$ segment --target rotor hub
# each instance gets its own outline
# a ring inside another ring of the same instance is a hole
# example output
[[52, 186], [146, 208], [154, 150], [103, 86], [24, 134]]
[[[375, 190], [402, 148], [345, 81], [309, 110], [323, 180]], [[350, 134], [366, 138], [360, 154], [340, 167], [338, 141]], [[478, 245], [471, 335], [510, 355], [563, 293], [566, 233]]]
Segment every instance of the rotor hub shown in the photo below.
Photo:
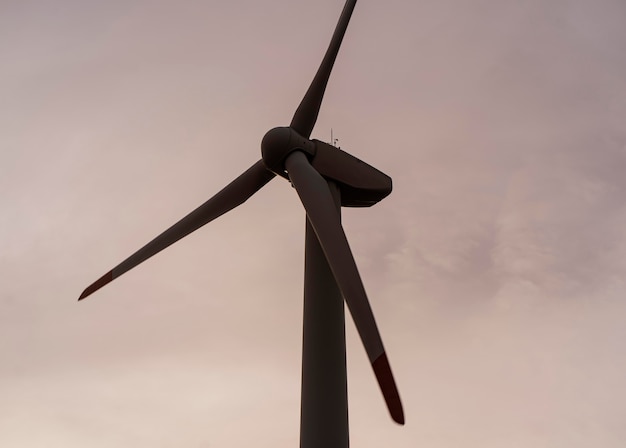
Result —
[[276, 127], [266, 133], [261, 142], [262, 160], [267, 169], [283, 177], [287, 178], [284, 161], [290, 153], [297, 150], [304, 152], [311, 159], [315, 154], [315, 143], [312, 141], [302, 136], [290, 127]]

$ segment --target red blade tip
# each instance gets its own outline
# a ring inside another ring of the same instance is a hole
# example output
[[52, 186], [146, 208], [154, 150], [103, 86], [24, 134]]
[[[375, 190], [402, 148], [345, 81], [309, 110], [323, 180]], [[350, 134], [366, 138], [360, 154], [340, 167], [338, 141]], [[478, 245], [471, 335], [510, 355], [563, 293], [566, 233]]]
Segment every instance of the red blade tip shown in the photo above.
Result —
[[393, 376], [391, 370], [386, 354], [384, 352], [372, 363], [373, 369], [392, 418], [395, 422], [401, 425], [404, 425], [405, 421], [403, 409]]
[[113, 280], [112, 270], [108, 272], [89, 286], [83, 291], [78, 300], [79, 302]]

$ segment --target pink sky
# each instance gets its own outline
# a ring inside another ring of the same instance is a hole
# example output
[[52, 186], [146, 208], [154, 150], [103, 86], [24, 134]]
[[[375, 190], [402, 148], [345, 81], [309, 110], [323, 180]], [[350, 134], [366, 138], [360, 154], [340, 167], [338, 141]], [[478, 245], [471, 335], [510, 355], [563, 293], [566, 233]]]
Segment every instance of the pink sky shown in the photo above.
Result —
[[[298, 444], [304, 228], [304, 213], [293, 188], [276, 179], [243, 206], [194, 233], [79, 304], [75, 300], [86, 286], [205, 200], [260, 158], [260, 139], [269, 128], [288, 124], [322, 57], [343, 4], [342, 0], [206, 2], [58, 2], [4, 2], [0, 8], [0, 389], [0, 447], [292, 447]], [[620, 447], [626, 442], [626, 200], [626, 5], [622, 0], [574, 1], [362, 1], [357, 4], [312, 137], [329, 141], [331, 126], [341, 147], [393, 177], [393, 195], [371, 209], [344, 209], [344, 225], [378, 321], [405, 408], [407, 426], [396, 426], [390, 419], [352, 322], [347, 321], [351, 444], [356, 447], [502, 448]]]

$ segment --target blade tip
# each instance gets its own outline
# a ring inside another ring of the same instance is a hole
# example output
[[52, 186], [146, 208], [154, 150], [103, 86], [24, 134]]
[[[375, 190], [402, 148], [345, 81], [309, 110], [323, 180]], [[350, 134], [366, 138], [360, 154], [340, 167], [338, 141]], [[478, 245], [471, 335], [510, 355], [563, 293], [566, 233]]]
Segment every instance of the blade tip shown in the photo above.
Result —
[[405, 425], [405, 419], [402, 405], [388, 360], [385, 352], [384, 352], [376, 358], [372, 364], [375, 375], [378, 381], [388, 408], [392, 418], [398, 425]]
[[87, 297], [113, 280], [113, 271], [109, 271], [104, 275], [89, 286], [84, 290], [78, 299], [78, 301], [84, 300]]

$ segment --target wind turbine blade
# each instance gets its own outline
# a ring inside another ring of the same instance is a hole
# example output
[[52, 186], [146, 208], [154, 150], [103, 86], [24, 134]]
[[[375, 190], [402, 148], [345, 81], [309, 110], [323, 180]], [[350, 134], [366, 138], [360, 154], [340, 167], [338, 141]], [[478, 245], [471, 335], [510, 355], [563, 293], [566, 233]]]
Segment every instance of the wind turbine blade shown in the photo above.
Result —
[[82, 300], [121, 275], [172, 244], [206, 224], [243, 203], [273, 178], [274, 174], [265, 168], [264, 163], [260, 160], [247, 170], [210, 199], [165, 231], [99, 279], [84, 290], [78, 300]]
[[320, 65], [316, 74], [305, 95], [295, 113], [291, 122], [290, 127], [297, 131], [302, 136], [309, 138], [317, 119], [326, 87], [336, 58], [357, 0], [347, 0], [345, 4], [327, 51]]
[[286, 158], [285, 166], [291, 181], [297, 191], [329, 264], [341, 292], [352, 316], [371, 363], [391, 416], [398, 424], [404, 424], [404, 414], [398, 391], [391, 371], [380, 335], [358, 270], [340, 221], [327, 181], [313, 168], [304, 154], [299, 151], [295, 151]]

